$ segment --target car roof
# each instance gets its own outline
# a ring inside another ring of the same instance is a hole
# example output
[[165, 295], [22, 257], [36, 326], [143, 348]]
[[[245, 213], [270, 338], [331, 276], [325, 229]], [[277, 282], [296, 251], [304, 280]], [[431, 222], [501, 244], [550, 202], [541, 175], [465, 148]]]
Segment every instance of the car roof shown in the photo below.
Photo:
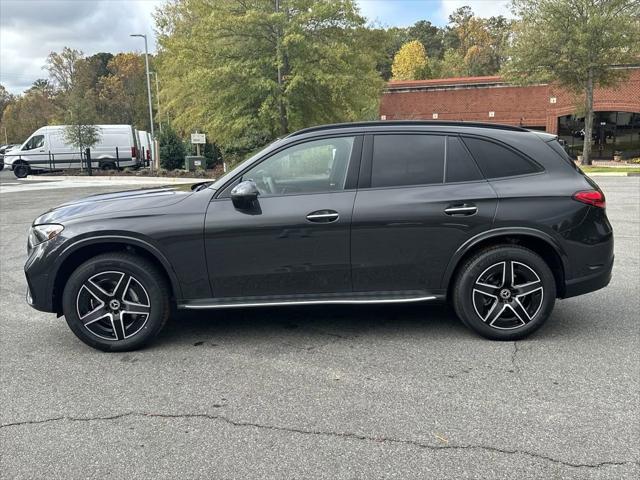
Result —
[[378, 121], [343, 123], [324, 125], [307, 128], [291, 133], [286, 138], [317, 135], [322, 135], [326, 133], [342, 133], [353, 132], [362, 133], [377, 131], [412, 130], [425, 131], [452, 132], [460, 133], [461, 132], [471, 132], [490, 134], [497, 131], [504, 132], [517, 132], [530, 133], [530, 130], [515, 126], [491, 123], [452, 121], [435, 121], [402, 120], [398, 121]]

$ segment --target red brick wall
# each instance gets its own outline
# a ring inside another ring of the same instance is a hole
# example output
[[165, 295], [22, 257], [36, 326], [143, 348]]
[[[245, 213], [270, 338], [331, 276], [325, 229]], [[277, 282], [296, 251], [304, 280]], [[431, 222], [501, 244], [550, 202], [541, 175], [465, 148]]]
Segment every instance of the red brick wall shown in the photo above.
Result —
[[[381, 100], [380, 114], [386, 116], [386, 120], [401, 119], [433, 119], [433, 113], [438, 113], [438, 120], [457, 120], [491, 122], [534, 127], [544, 127], [547, 131], [557, 133], [557, 117], [573, 113], [580, 98], [554, 85], [541, 85], [520, 87], [504, 84], [499, 77], [478, 77], [474, 79], [445, 79], [409, 82], [390, 82]], [[629, 77], [617, 87], [605, 89], [597, 88], [594, 95], [594, 107], [596, 111], [623, 111], [640, 112], [640, 68], [635, 68], [628, 71]], [[495, 112], [495, 117], [488, 117], [491, 111]], [[551, 103], [551, 97], [556, 97], [556, 103]]]

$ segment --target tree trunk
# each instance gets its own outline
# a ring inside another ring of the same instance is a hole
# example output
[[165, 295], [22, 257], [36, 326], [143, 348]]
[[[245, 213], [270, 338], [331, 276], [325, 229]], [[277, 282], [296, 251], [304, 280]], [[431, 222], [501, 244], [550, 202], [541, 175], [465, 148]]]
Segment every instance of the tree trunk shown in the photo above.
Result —
[[591, 147], [593, 127], [593, 119], [594, 115], [593, 108], [593, 73], [591, 69], [589, 70], [585, 87], [585, 121], [582, 165], [592, 165], [591, 152]]
[[[281, 43], [282, 32], [278, 27], [277, 34], [277, 43], [276, 47], [277, 67], [278, 98], [279, 119], [280, 127], [280, 134], [284, 136], [288, 133], [289, 128], [285, 102], [284, 97], [283, 67], [284, 61], [284, 55]], [[276, 12], [280, 12], [279, 0], [275, 0], [275, 8]]]

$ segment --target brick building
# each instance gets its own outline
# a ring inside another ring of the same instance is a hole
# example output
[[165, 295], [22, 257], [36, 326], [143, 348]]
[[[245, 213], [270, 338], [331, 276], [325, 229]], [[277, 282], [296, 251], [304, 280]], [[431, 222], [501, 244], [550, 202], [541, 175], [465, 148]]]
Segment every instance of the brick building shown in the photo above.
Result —
[[[388, 83], [381, 100], [380, 113], [382, 119], [427, 119], [477, 121], [518, 125], [559, 134], [572, 147], [577, 151], [582, 147], [584, 120], [574, 115], [579, 98], [554, 84], [541, 84], [523, 87], [511, 85], [498, 76], [487, 76], [413, 81], [393, 81]], [[616, 88], [596, 88], [594, 96], [594, 107], [596, 114], [594, 125], [595, 152], [599, 152], [606, 157], [616, 150], [623, 150], [630, 156], [640, 151], [640, 67], [625, 68], [628, 78]]]

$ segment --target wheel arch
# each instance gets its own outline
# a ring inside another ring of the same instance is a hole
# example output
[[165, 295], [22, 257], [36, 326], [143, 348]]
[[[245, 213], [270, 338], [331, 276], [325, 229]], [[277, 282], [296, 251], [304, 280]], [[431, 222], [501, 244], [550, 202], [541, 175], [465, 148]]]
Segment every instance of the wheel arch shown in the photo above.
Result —
[[61, 315], [62, 310], [62, 294], [66, 281], [76, 268], [89, 259], [103, 253], [127, 251], [145, 258], [157, 266], [168, 282], [174, 300], [181, 298], [181, 291], [178, 279], [171, 265], [164, 255], [155, 247], [147, 242], [135, 238], [116, 236], [106, 236], [97, 238], [88, 238], [71, 246], [61, 253], [59, 262], [54, 274], [51, 288], [53, 303], [53, 310]]
[[453, 291], [453, 284], [457, 277], [459, 269], [469, 257], [484, 249], [499, 245], [519, 245], [530, 249], [542, 257], [552, 271], [556, 283], [557, 297], [561, 298], [565, 295], [568, 266], [568, 259], [565, 251], [550, 235], [538, 230], [526, 228], [505, 228], [485, 232], [472, 238], [460, 247], [453, 256], [448, 265], [443, 278], [443, 286], [446, 290], [448, 299]]

